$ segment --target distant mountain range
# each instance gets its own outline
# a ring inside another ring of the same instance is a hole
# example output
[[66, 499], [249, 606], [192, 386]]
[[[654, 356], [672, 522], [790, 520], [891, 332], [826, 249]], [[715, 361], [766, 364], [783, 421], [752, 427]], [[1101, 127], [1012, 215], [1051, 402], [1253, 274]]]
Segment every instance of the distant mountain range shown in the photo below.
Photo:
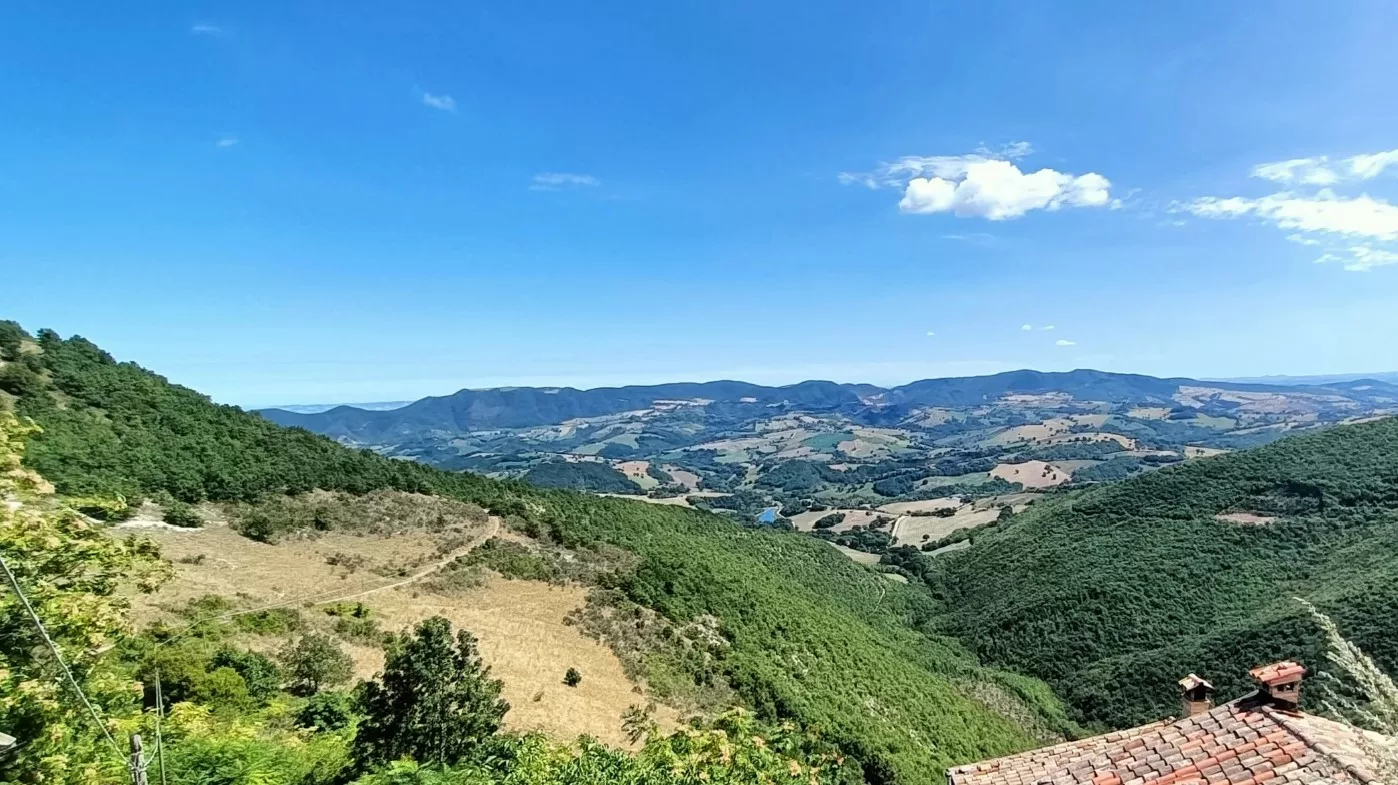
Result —
[[392, 401], [388, 402], [336, 403], [326, 404], [287, 404], [269, 408], [302, 414], [315, 414], [341, 407], [349, 407], [372, 411], [384, 411], [396, 409], [409, 405], [413, 401]]
[[1383, 372], [1381, 373], [1316, 375], [1290, 376], [1285, 375], [1227, 378], [1218, 381], [1280, 385], [1324, 385], [1342, 382], [1368, 379], [1394, 383], [1398, 383], [1398, 372]]
[[427, 434], [461, 433], [557, 424], [580, 418], [593, 418], [669, 405], [700, 404], [714, 409], [776, 407], [791, 410], [856, 413], [866, 409], [884, 421], [924, 408], [977, 406], [992, 403], [1013, 395], [1063, 395], [1079, 401], [1097, 401], [1111, 404], [1176, 405], [1181, 388], [1194, 387], [1228, 391], [1338, 397], [1370, 405], [1398, 397], [1398, 384], [1372, 378], [1311, 384], [1202, 381], [1185, 378], [1160, 378], [1083, 369], [1066, 372], [1013, 371], [987, 376], [927, 379], [896, 387], [814, 381], [774, 387], [729, 380], [591, 389], [519, 387], [460, 391], [448, 396], [429, 397], [396, 408], [341, 405], [314, 413], [277, 408], [259, 410], [263, 417], [282, 425], [299, 427], [353, 443], [384, 444]]

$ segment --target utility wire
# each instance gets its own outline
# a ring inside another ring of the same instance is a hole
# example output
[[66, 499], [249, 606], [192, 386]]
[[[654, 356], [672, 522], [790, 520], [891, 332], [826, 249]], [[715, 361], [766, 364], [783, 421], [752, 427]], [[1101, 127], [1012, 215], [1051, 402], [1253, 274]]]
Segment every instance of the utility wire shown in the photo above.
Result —
[[62, 656], [56, 644], [50, 637], [40, 618], [34, 609], [15, 576], [2, 556], [0, 556], [0, 568], [5, 574], [10, 584], [18, 596], [23, 607], [55, 659], [70, 685], [87, 709], [93, 720], [119, 757], [124, 757], [123, 751], [102, 720], [96, 709], [82, 690]]

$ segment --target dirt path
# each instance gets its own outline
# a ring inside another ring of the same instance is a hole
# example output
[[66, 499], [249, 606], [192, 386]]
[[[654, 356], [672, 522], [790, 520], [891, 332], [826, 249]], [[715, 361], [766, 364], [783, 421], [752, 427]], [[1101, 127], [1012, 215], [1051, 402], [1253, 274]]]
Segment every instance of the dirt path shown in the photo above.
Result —
[[386, 585], [375, 587], [326, 600], [316, 600], [313, 604], [322, 604], [358, 598], [370, 594], [409, 585], [429, 576], [450, 564], [457, 559], [468, 554], [498, 533], [500, 520], [497, 516], [489, 516], [487, 530], [478, 536], [470, 543], [454, 551], [404, 579]]

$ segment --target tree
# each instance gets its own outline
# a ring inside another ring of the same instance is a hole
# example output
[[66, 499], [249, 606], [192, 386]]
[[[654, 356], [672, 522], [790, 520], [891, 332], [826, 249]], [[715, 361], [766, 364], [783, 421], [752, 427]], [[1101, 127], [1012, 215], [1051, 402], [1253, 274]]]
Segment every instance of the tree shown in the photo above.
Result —
[[331, 637], [320, 633], [309, 633], [294, 643], [288, 643], [279, 654], [293, 690], [308, 695], [316, 694], [322, 687], [337, 685], [348, 681], [353, 672], [353, 661]]
[[121, 635], [127, 602], [119, 591], [126, 584], [150, 592], [169, 574], [168, 564], [159, 561], [155, 545], [145, 538], [120, 539], [106, 535], [70, 508], [54, 505], [51, 487], [39, 476], [22, 468], [19, 460], [26, 439], [38, 429], [0, 411], [0, 499], [19, 504], [0, 503], [0, 555], [100, 720], [102, 727], [85, 708], [7, 577], [0, 577], [0, 730], [18, 738], [22, 746], [0, 759], [0, 782], [88, 783], [121, 770], [123, 751], [112, 748], [103, 732], [112, 728], [112, 713], [129, 707], [137, 685], [102, 656]]
[[389, 648], [383, 675], [364, 685], [359, 706], [365, 717], [357, 732], [353, 751], [361, 768], [409, 757], [421, 762], [445, 765], [458, 762], [495, 734], [510, 704], [499, 698], [503, 682], [489, 678], [489, 669], [480, 661], [474, 636], [462, 629], [453, 641], [450, 621], [439, 616], [422, 621], [411, 635], [396, 636]]
[[566, 686], [575, 687], [579, 685], [582, 679], [580, 672], [575, 667], [569, 667], [565, 673], [563, 680], [563, 682]]

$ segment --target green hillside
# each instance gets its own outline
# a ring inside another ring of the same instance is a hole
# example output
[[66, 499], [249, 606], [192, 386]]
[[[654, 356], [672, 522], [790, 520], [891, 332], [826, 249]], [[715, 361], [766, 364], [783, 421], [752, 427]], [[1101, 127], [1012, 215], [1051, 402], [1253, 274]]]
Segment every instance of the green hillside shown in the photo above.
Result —
[[7, 404], [44, 428], [31, 441], [25, 462], [68, 494], [121, 494], [131, 498], [164, 490], [182, 501], [247, 499], [317, 488], [362, 492], [382, 488], [430, 492], [475, 502], [573, 547], [609, 542], [641, 557], [635, 571], [622, 577], [621, 588], [634, 600], [682, 622], [704, 614], [716, 616], [731, 647], [718, 666], [746, 704], [768, 719], [788, 719], [818, 731], [860, 762], [871, 782], [941, 783], [943, 766], [1030, 747], [1050, 735], [1074, 732], [1061, 706], [1041, 682], [982, 667], [957, 642], [932, 631], [942, 611], [921, 587], [901, 585], [852, 563], [823, 543], [790, 533], [752, 530], [700, 511], [588, 496], [449, 473], [348, 448], [305, 431], [283, 428], [175, 385], [130, 363], [117, 363], [92, 343], [44, 331], [34, 341], [11, 330], [0, 346]]
[[[982, 534], [969, 551], [940, 561], [937, 574], [960, 637], [986, 660], [1046, 679], [1090, 722], [1123, 727], [1174, 711], [1174, 680], [1193, 670], [1211, 680], [1230, 698], [1241, 693], [1247, 667], [1293, 655], [1310, 664], [1320, 664], [1321, 639], [1293, 597], [1310, 598], [1388, 667], [1398, 666], [1398, 421], [1388, 419], [1285, 440], [1250, 451], [1197, 461], [1068, 496], [1038, 507]], [[1215, 516], [1249, 512], [1240, 522]]]

